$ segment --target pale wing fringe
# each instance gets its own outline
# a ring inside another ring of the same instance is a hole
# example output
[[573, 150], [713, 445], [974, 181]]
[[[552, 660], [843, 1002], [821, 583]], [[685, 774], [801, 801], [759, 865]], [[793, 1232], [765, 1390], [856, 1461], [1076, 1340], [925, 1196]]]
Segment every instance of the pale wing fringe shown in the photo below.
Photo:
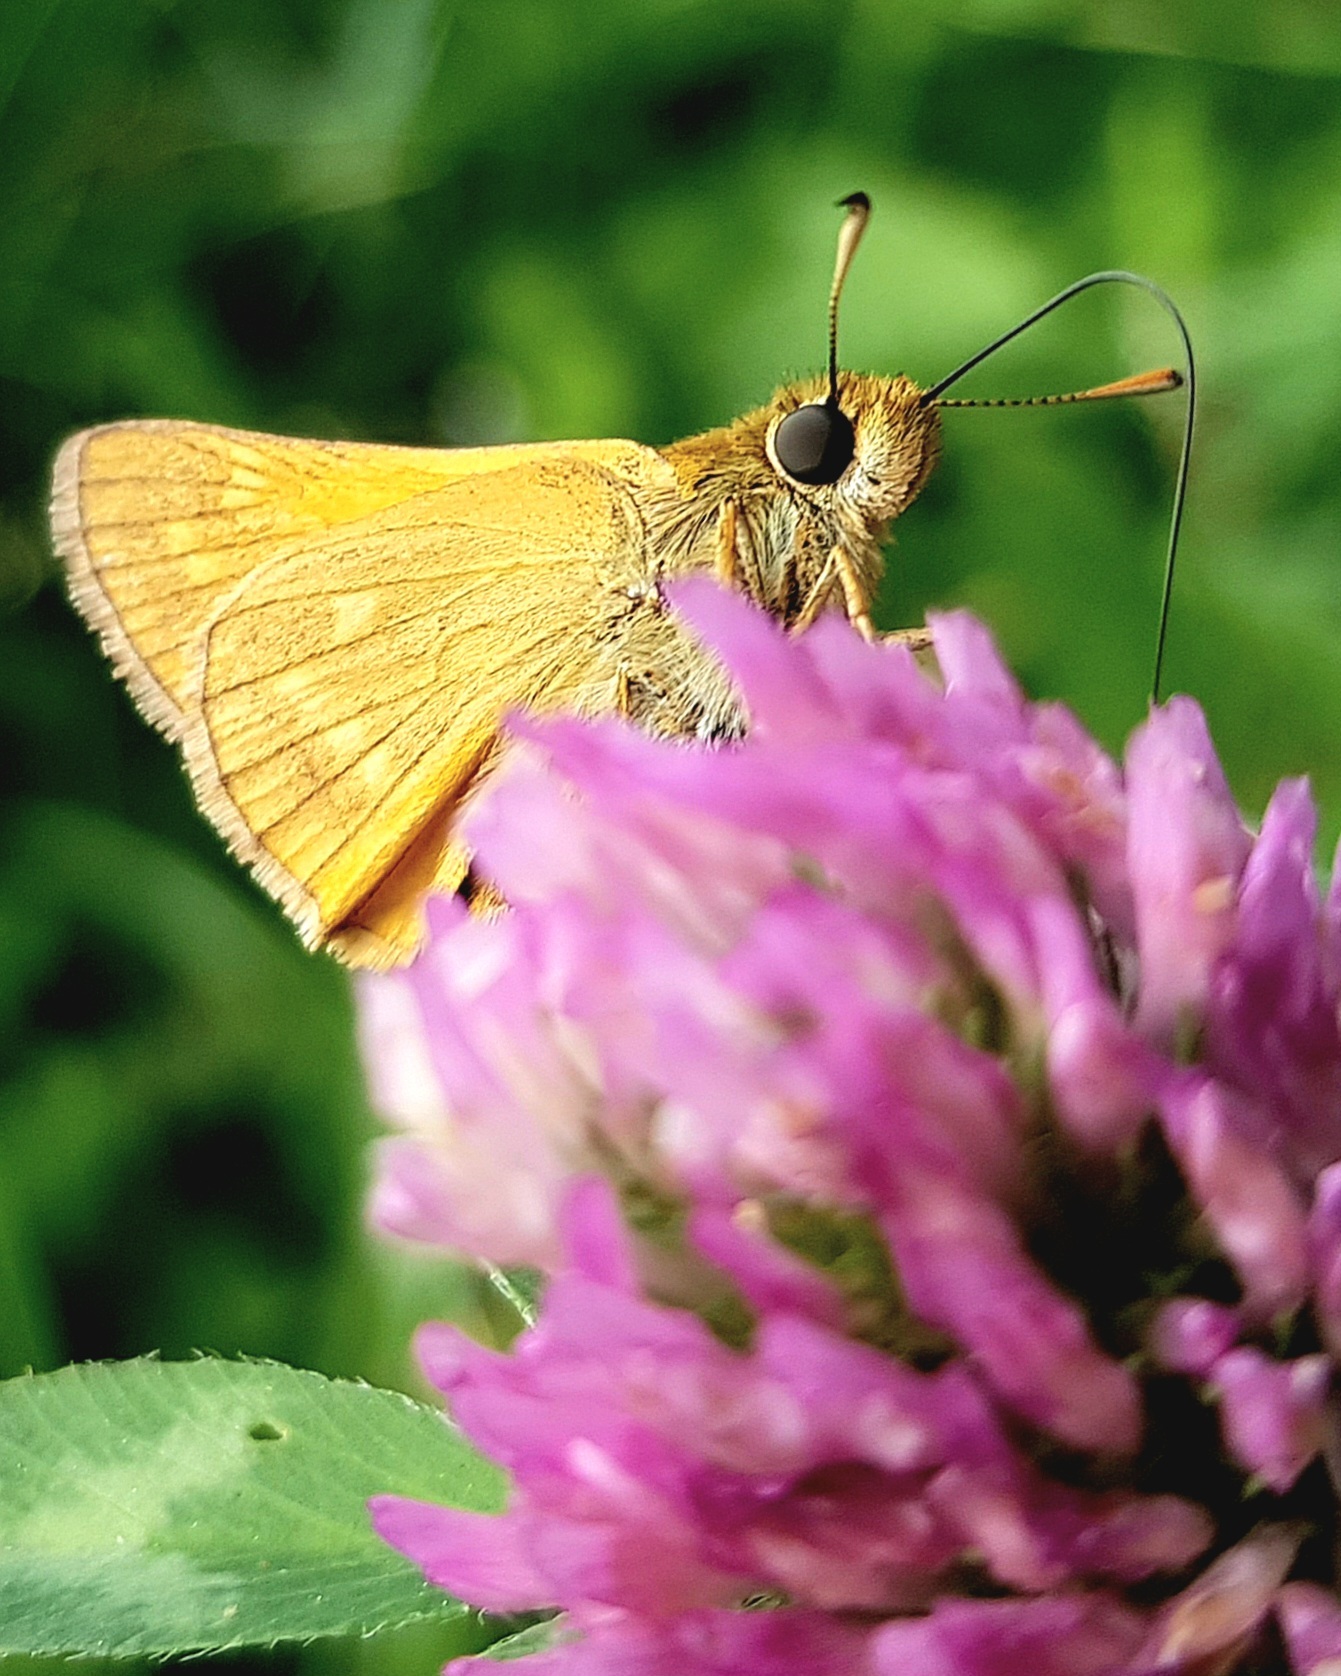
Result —
[[138, 708], [148, 721], [174, 742], [180, 741], [185, 719], [182, 711], [150, 671], [127, 632], [114, 603], [103, 586], [86, 542], [80, 500], [81, 467], [85, 448], [90, 439], [107, 427], [94, 427], [73, 435], [61, 446], [54, 465], [50, 514], [55, 550], [65, 564], [70, 600], [98, 639], [118, 678], [124, 680]]

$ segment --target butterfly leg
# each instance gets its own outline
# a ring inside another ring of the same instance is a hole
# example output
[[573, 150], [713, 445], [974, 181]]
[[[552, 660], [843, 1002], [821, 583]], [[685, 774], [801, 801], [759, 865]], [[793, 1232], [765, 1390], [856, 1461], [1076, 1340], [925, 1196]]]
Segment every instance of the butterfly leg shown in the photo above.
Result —
[[933, 646], [932, 636], [927, 628], [909, 628], [905, 629], [878, 632], [877, 639], [883, 643], [897, 643], [905, 646], [916, 655], [929, 654]]
[[728, 586], [734, 587], [739, 584], [741, 567], [738, 540], [738, 514], [735, 501], [728, 500], [723, 502], [718, 519], [716, 538], [716, 558], [715, 573], [718, 580]]
[[870, 616], [870, 594], [858, 575], [846, 550], [841, 546], [835, 546], [831, 552], [829, 562], [836, 570], [842, 587], [846, 609], [850, 622], [865, 639], [872, 642], [878, 637]]
[[836, 568], [832, 551], [819, 576], [790, 626], [793, 632], [799, 632], [809, 627], [816, 619], [827, 602], [836, 578]]

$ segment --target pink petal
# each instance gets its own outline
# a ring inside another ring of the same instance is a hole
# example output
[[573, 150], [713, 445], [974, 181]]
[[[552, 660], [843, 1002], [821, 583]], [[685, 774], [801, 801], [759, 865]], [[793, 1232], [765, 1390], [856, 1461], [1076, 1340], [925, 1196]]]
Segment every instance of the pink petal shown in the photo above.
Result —
[[431, 1583], [483, 1610], [510, 1613], [544, 1609], [556, 1604], [549, 1581], [533, 1566], [525, 1550], [524, 1527], [506, 1516], [471, 1513], [384, 1494], [371, 1499], [368, 1505], [375, 1529], [381, 1537], [416, 1563]]

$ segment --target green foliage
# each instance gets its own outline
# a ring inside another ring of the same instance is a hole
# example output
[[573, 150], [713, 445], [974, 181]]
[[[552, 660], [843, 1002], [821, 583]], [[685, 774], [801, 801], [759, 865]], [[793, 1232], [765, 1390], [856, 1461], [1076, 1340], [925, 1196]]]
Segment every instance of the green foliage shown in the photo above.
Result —
[[503, 1474], [472, 1452], [439, 1414], [398, 1395], [269, 1364], [201, 1360], [176, 1364], [144, 1359], [126, 1363], [76, 1366], [0, 1384], [0, 1652], [131, 1656], [270, 1645], [336, 1634], [361, 1635], [422, 1618], [462, 1617], [468, 1610], [425, 1583], [419, 1571], [375, 1538], [365, 1508], [367, 1496], [385, 1490], [492, 1512], [503, 1504]]
[[[844, 305], [843, 361], [931, 381], [1073, 277], [1116, 264], [1150, 272], [1184, 305], [1198, 346], [1205, 396], [1169, 644], [1168, 685], [1202, 697], [1240, 795], [1255, 808], [1282, 773], [1313, 773], [1331, 842], [1341, 821], [1337, 430], [1341, 425], [1341, 38], [1324, 0], [938, 0], [14, 0], [0, 7], [0, 1371], [203, 1345], [407, 1385], [410, 1323], [448, 1312], [504, 1338], [513, 1324], [488, 1283], [370, 1250], [357, 1228], [369, 1135], [343, 974], [306, 954], [196, 816], [172, 753], [141, 724], [53, 585], [43, 508], [49, 459], [63, 433], [96, 419], [161, 413], [305, 434], [435, 443], [623, 433], [654, 443], [720, 422], [820, 364], [837, 197], [864, 187], [876, 211]], [[900, 527], [881, 608], [885, 623], [917, 621], [930, 604], [969, 603], [989, 617], [1033, 691], [1066, 697], [1115, 746], [1145, 706], [1180, 401], [1140, 406], [947, 415], [944, 463]], [[1091, 293], [973, 375], [964, 395], [1071, 389], [1174, 358], [1167, 322], [1141, 297]], [[304, 1655], [306, 1672], [427, 1670], [451, 1649], [414, 1634]]]

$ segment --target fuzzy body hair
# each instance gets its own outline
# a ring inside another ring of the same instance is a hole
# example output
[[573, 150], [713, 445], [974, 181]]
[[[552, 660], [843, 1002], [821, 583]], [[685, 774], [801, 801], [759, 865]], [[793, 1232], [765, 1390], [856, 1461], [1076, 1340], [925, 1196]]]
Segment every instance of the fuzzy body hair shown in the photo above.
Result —
[[771, 446], [779, 423], [800, 407], [824, 400], [828, 385], [819, 377], [784, 387], [768, 403], [731, 423], [657, 450], [674, 476], [641, 489], [637, 503], [645, 528], [639, 578], [627, 587], [602, 639], [619, 667], [608, 675], [619, 683], [623, 711], [658, 734], [718, 739], [740, 735], [746, 722], [720, 666], [664, 615], [659, 584], [675, 576], [695, 572], [721, 573], [720, 531], [726, 509], [734, 510], [735, 583], [787, 627], [825, 606], [845, 603], [833, 556], [842, 553], [865, 599], [873, 599], [885, 568], [883, 548], [892, 522], [913, 501], [939, 457], [940, 419], [934, 406], [920, 406], [921, 391], [905, 377], [841, 373], [838, 403], [855, 428], [853, 461], [834, 484], [807, 485], [787, 476]]

